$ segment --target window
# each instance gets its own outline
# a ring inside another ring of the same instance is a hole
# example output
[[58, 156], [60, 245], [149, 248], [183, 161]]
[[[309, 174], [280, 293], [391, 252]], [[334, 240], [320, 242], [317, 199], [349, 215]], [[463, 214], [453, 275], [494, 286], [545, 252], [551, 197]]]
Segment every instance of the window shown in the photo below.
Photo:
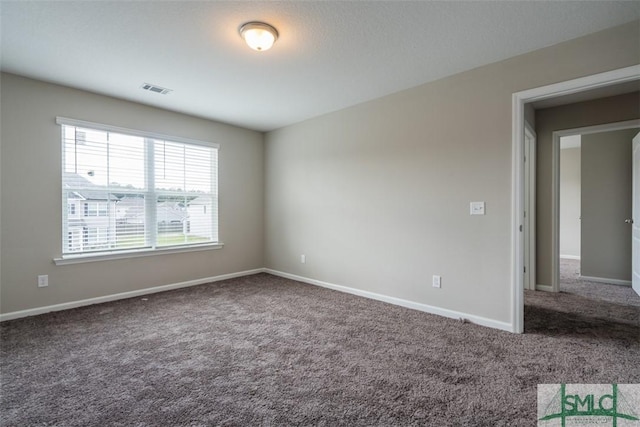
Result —
[[103, 202], [85, 202], [84, 205], [84, 216], [100, 216], [104, 217], [108, 216], [108, 204]]
[[217, 183], [218, 148], [216, 144], [173, 138], [68, 119], [58, 118], [57, 122], [62, 126], [62, 175], [63, 228], [63, 255], [112, 253], [119, 251], [151, 250], [200, 246], [218, 242]]

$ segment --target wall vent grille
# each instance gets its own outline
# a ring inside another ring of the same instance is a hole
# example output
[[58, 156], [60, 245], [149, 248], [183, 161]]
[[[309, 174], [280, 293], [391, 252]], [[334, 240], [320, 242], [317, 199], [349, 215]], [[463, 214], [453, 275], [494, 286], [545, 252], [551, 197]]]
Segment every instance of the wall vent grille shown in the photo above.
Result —
[[171, 92], [172, 92], [172, 90], [155, 85], [147, 83], [145, 83], [140, 87], [144, 90], [161, 94], [165, 95]]

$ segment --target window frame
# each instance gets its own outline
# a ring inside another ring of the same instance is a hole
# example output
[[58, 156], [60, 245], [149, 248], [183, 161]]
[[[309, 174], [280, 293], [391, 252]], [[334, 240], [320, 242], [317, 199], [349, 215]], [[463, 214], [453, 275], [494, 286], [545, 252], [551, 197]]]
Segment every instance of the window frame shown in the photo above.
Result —
[[[60, 126], [62, 147], [61, 177], [64, 171], [64, 126], [72, 126], [100, 131], [117, 133], [135, 137], [199, 146], [217, 150], [215, 168], [212, 168], [212, 184], [215, 184], [215, 188], [212, 192], [211, 198], [214, 209], [217, 213], [214, 221], [216, 229], [214, 230], [217, 240], [203, 243], [189, 243], [172, 246], [161, 246], [130, 249], [109, 249], [102, 251], [75, 253], [65, 253], [64, 248], [69, 246], [69, 233], [73, 230], [69, 230], [63, 225], [69, 214], [66, 200], [62, 196], [61, 200], [66, 209], [63, 209], [61, 228], [62, 241], [60, 246], [61, 256], [53, 259], [56, 265], [61, 265], [104, 260], [121, 259], [206, 250], [219, 249], [224, 246], [219, 234], [219, 182], [218, 178], [220, 159], [220, 145], [215, 143], [145, 131], [125, 128], [63, 117], [56, 117], [56, 124]], [[84, 205], [81, 209], [81, 215], [84, 215]], [[154, 193], [153, 188], [149, 192]]]

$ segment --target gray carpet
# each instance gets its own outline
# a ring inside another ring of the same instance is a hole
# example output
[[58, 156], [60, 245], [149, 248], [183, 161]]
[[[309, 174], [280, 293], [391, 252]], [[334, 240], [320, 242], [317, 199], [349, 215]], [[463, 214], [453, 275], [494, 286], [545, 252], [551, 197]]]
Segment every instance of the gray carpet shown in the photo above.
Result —
[[606, 284], [587, 281], [580, 278], [580, 260], [560, 259], [560, 291], [580, 295], [587, 298], [602, 300], [615, 303], [619, 303], [640, 306], [640, 300], [630, 286]]
[[604, 301], [564, 292], [557, 295], [526, 291], [526, 334], [516, 335], [295, 282], [264, 274], [1, 323], [1, 424], [7, 426], [202, 426], [307, 425], [330, 426], [535, 426], [537, 383], [640, 383], [640, 308], [636, 305]]

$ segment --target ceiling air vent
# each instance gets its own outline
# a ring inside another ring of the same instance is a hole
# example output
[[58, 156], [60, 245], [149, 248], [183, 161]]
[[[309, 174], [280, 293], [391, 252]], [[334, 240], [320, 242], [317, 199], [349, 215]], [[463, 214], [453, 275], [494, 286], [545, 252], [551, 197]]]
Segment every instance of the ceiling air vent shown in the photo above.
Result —
[[148, 91], [157, 93], [165, 95], [173, 91], [170, 89], [164, 88], [154, 85], [148, 83], [144, 83], [141, 87], [143, 89]]

